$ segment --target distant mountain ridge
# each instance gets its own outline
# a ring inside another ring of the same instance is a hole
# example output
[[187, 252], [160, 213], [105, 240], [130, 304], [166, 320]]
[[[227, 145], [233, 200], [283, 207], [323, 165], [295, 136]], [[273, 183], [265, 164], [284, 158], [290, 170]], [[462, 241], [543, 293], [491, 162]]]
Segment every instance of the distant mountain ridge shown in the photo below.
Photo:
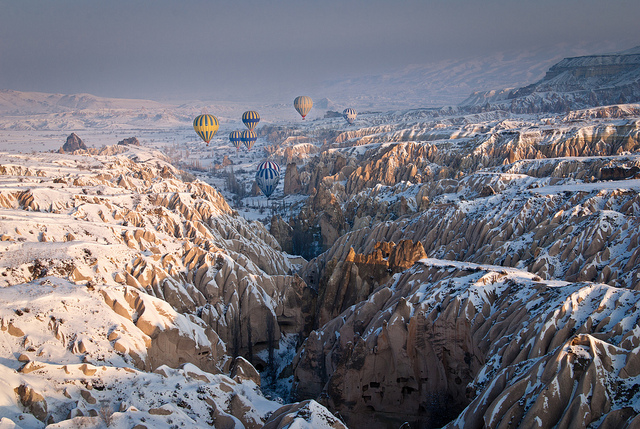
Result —
[[60, 113], [75, 110], [89, 109], [93, 110], [100, 109], [129, 109], [152, 108], [160, 108], [164, 105], [158, 102], [149, 100], [127, 99], [108, 98], [95, 96], [90, 94], [73, 94], [69, 95], [61, 94], [53, 94], [38, 92], [24, 92], [4, 89], [0, 89], [0, 113], [5, 114], [14, 115]]
[[476, 92], [460, 105], [470, 110], [503, 109], [516, 113], [557, 112], [615, 104], [634, 103], [640, 101], [640, 46], [619, 53], [600, 55], [591, 55], [566, 58], [550, 67], [542, 79], [530, 85], [512, 90]]
[[[521, 49], [490, 54], [478, 54], [474, 56], [463, 56], [421, 64], [416, 64], [382, 73], [347, 78], [325, 83], [319, 92], [339, 104], [348, 104], [353, 108], [384, 110], [395, 109], [429, 107], [454, 106], [466, 101], [471, 95], [491, 91], [500, 92], [505, 88], [517, 88], [526, 86], [543, 78], [550, 67], [565, 58], [618, 51], [616, 47], [608, 45], [592, 46], [577, 46], [558, 45], [534, 49]], [[617, 53], [622, 54], [632, 53], [630, 49]]]

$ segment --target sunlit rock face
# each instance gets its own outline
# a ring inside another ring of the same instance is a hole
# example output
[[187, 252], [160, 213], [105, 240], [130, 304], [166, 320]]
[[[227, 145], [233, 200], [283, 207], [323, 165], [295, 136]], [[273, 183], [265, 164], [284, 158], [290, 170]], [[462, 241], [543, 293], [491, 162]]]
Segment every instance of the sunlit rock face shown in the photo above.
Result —
[[458, 416], [450, 427], [500, 427], [507, 424], [528, 425], [541, 418], [544, 427], [563, 421], [570, 422], [580, 410], [580, 425], [598, 421], [605, 416], [609, 421], [627, 425], [637, 413], [629, 405], [634, 397], [626, 393], [635, 384], [634, 351], [640, 342], [637, 331], [627, 329], [637, 323], [639, 292], [590, 283], [545, 282], [533, 274], [513, 269], [498, 269], [479, 265], [423, 259], [411, 269], [398, 274], [363, 301], [351, 307], [309, 336], [297, 358], [295, 372], [297, 397], [323, 397], [329, 407], [346, 416], [349, 427], [361, 428], [407, 421], [420, 427], [439, 427]]
[[[259, 351], [276, 345], [283, 332], [298, 332], [306, 317], [301, 309], [305, 285], [301, 279], [291, 274], [295, 269], [291, 258], [282, 253], [278, 243], [259, 222], [250, 223], [234, 214], [222, 196], [212, 187], [202, 182], [180, 180], [185, 175], [168, 164], [160, 154], [137, 148], [126, 153], [126, 146], [119, 145], [121, 156], [110, 157], [107, 147], [100, 156], [43, 154], [28, 157], [7, 155], [2, 161], [2, 171], [7, 179], [0, 193], [0, 203], [5, 210], [5, 219], [0, 226], [3, 252], [0, 258], [1, 283], [9, 285], [30, 281], [50, 275], [64, 277], [78, 283], [103, 284], [133, 288], [122, 299], [109, 298], [112, 305], [135, 308], [136, 294], [153, 296], [163, 300], [179, 313], [193, 315], [213, 329], [233, 356], [241, 354], [253, 360]], [[165, 346], [146, 365], [156, 366], [164, 361], [180, 363]], [[189, 361], [197, 364], [199, 351], [183, 341], [184, 354], [194, 353]], [[180, 342], [167, 331], [158, 340], [158, 344]]]
[[420, 242], [414, 243], [410, 240], [404, 240], [397, 244], [390, 242], [377, 242], [372, 253], [366, 254], [357, 254], [351, 247], [343, 260], [336, 258], [329, 261], [326, 267], [322, 267], [316, 264], [316, 260], [311, 261], [300, 274], [307, 284], [312, 285], [317, 292], [317, 297], [314, 301], [316, 310], [314, 327], [320, 327], [334, 318], [351, 306], [367, 299], [373, 291], [390, 279], [393, 274], [409, 268], [417, 261], [427, 256]]
[[[496, 193], [488, 178], [478, 172], [489, 169], [493, 173], [515, 173], [559, 181], [573, 179], [582, 181], [621, 180], [632, 178], [638, 173], [638, 160], [629, 155], [639, 150], [640, 130], [637, 118], [640, 110], [635, 103], [574, 111], [558, 116], [514, 116], [502, 111], [490, 111], [475, 115], [449, 116], [433, 111], [406, 114], [398, 116], [388, 115], [389, 124], [361, 128], [347, 140], [343, 141], [338, 137], [327, 145], [328, 149], [291, 173], [299, 176], [304, 192], [314, 197], [308, 201], [326, 200], [325, 195], [329, 192], [340, 206], [341, 213], [330, 203], [327, 208], [314, 204], [288, 220], [290, 226], [306, 236], [304, 242], [311, 243], [305, 257], [309, 259], [325, 251], [335, 234], [398, 219], [428, 209], [436, 196], [464, 193], [465, 198], [481, 196], [487, 197]], [[465, 191], [465, 187], [475, 190], [473, 194]], [[303, 251], [294, 245], [297, 253]]]
[[[0, 383], [4, 392], [15, 392], [15, 400], [5, 406], [1, 424], [22, 421], [33, 427], [56, 423], [79, 426], [114, 425], [118, 427], [166, 427], [179, 423], [202, 426], [259, 428], [281, 404], [261, 396], [259, 370], [274, 364], [267, 358], [285, 334], [297, 335], [311, 323], [310, 290], [295, 272], [305, 260], [287, 255], [262, 224], [238, 217], [214, 188], [171, 166], [161, 154], [136, 146], [120, 145], [92, 151], [75, 151], [73, 155], [53, 153], [0, 155], [0, 206], [3, 214], [0, 223], [0, 328], [2, 361]], [[322, 406], [316, 403], [288, 411], [285, 418], [310, 422], [329, 421], [329, 427], [344, 427]]]
[[[310, 260], [299, 274], [317, 294], [315, 327], [296, 357], [294, 391], [298, 399], [315, 398], [346, 417], [349, 427], [399, 426], [407, 420], [417, 427], [498, 427], [564, 424], [634, 426], [635, 376], [628, 377], [622, 368], [631, 364], [638, 339], [634, 337], [636, 290], [640, 284], [639, 238], [638, 127], [635, 104], [575, 112], [534, 124], [497, 118], [491, 125], [445, 125], [433, 141], [383, 143], [402, 132], [378, 129], [363, 141], [377, 142], [358, 151], [343, 149], [359, 166], [341, 183], [326, 175], [323, 182], [342, 203], [347, 232], [323, 253]], [[404, 242], [422, 251], [408, 254], [405, 264], [392, 270], [392, 249]], [[429, 131], [414, 125], [412, 133], [427, 140]], [[410, 180], [403, 179], [412, 165], [417, 167]]]
[[295, 163], [292, 162], [287, 165], [284, 180], [284, 189], [283, 191], [285, 195], [300, 193], [302, 190], [302, 184], [299, 172]]

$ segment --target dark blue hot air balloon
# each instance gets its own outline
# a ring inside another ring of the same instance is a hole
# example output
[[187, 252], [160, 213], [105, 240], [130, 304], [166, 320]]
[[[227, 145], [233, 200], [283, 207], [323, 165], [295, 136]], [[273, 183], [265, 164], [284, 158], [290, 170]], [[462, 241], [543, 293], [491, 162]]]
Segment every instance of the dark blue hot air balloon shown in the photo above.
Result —
[[257, 185], [261, 190], [265, 196], [269, 197], [275, 190], [279, 182], [280, 176], [280, 166], [276, 163], [272, 161], [267, 161], [262, 163], [263, 167], [258, 169], [255, 176]]

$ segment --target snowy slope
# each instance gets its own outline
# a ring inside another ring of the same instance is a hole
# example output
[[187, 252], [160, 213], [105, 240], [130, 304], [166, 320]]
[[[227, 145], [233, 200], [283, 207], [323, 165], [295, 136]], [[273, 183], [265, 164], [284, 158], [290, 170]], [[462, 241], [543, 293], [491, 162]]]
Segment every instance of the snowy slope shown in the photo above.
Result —
[[[280, 251], [279, 246], [260, 223], [248, 222], [234, 213], [217, 190], [172, 167], [161, 153], [146, 148], [121, 146], [74, 154], [0, 154], [0, 302], [0, 341], [3, 425], [38, 429], [51, 422], [62, 428], [81, 424], [127, 428], [140, 424], [151, 427], [230, 425], [237, 427], [259, 427], [282, 405], [260, 394], [260, 376], [251, 364], [237, 356], [245, 354], [257, 365], [268, 365], [257, 354], [276, 344], [285, 333], [296, 334], [303, 323], [299, 300], [305, 285], [292, 274], [300, 261]], [[310, 414], [317, 419], [327, 411], [318, 404]]]

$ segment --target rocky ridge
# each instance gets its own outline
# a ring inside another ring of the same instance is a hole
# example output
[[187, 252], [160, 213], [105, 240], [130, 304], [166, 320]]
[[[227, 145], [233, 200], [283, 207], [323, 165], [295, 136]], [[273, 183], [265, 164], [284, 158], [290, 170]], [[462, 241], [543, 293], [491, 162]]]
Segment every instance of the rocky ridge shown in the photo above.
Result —
[[505, 109], [517, 113], [558, 112], [614, 104], [637, 103], [640, 98], [640, 57], [637, 47], [626, 52], [606, 55], [594, 55], [566, 58], [552, 66], [540, 81], [518, 89], [493, 92], [475, 93], [460, 105], [469, 111], [475, 111], [489, 107]]
[[[285, 175], [285, 183], [311, 196], [296, 216], [287, 220], [293, 232], [280, 243], [310, 258], [328, 249], [338, 235], [363, 226], [373, 226], [380, 221], [391, 221], [426, 209], [435, 197], [442, 194], [460, 192], [465, 188], [465, 199], [495, 193], [487, 176], [482, 174], [465, 177], [480, 171], [501, 174], [518, 172], [540, 178], [551, 177], [554, 184], [570, 178], [581, 181], [615, 180], [634, 177], [635, 160], [624, 157], [638, 150], [638, 105], [603, 107], [548, 117], [481, 115], [421, 120], [415, 123], [399, 121], [390, 127], [394, 130], [382, 132], [379, 128], [359, 129], [370, 134], [364, 145], [359, 137], [349, 141], [349, 148], [328, 148], [301, 167], [292, 164]], [[313, 242], [315, 247], [300, 249], [291, 243], [296, 240], [306, 243]], [[520, 170], [525, 165], [535, 166], [536, 171], [531, 168]]]
[[324, 397], [327, 405], [347, 418], [348, 427], [397, 427], [405, 421], [416, 427], [439, 427], [454, 419], [447, 427], [506, 427], [538, 424], [542, 427], [567, 426], [633, 427], [637, 422], [637, 363], [634, 358], [640, 339], [636, 326], [638, 316], [638, 292], [594, 283], [544, 282], [535, 274], [513, 269], [423, 258], [412, 268], [394, 276], [363, 301], [358, 302], [309, 336], [296, 359], [296, 391], [300, 397]]
[[[259, 393], [260, 376], [251, 364], [263, 370], [275, 364], [269, 357], [284, 335], [299, 335], [308, 317], [302, 297], [308, 292], [304, 282], [294, 273], [304, 260], [285, 254], [261, 223], [245, 221], [234, 212], [214, 188], [188, 176], [168, 164], [162, 155], [141, 147], [121, 146], [93, 151], [77, 151], [72, 154], [1, 155], [0, 210], [0, 277], [5, 295], [1, 319], [2, 333], [11, 340], [3, 342], [4, 368], [19, 372], [6, 381], [7, 389], [19, 392], [18, 408], [24, 407], [39, 421], [51, 423], [71, 419], [97, 419], [111, 394], [104, 390], [119, 390], [123, 399], [137, 382], [160, 384], [155, 399], [125, 400], [119, 408], [103, 409], [121, 422], [145, 419], [181, 420], [197, 426], [210, 424], [260, 427], [281, 404], [266, 399]], [[105, 394], [42, 381], [63, 379], [73, 368], [80, 368], [72, 384], [98, 385]], [[167, 383], [185, 385], [184, 395], [194, 395], [182, 402], [170, 397], [175, 392]], [[84, 307], [90, 308], [100, 326], [85, 325]], [[30, 302], [11, 298], [19, 289], [24, 296], [45, 296]], [[234, 370], [244, 355], [248, 360], [243, 371]]]
[[[347, 231], [335, 241], [325, 240], [323, 233], [332, 230], [318, 222], [313, 234], [327, 247], [298, 273], [317, 294], [314, 307], [316, 325], [295, 359], [296, 399], [314, 398], [346, 417], [349, 427], [397, 427], [407, 420], [413, 427], [469, 427], [527, 425], [539, 415], [543, 427], [569, 424], [579, 412], [581, 423], [607, 427], [633, 426], [636, 415], [635, 376], [628, 377], [621, 367], [631, 364], [637, 337], [629, 331], [637, 315], [615, 326], [627, 313], [626, 298], [635, 302], [640, 280], [638, 253], [638, 197], [640, 193], [637, 120], [637, 104], [596, 108], [549, 117], [513, 116], [476, 124], [454, 121], [431, 131], [441, 136], [431, 141], [393, 141], [403, 126], [414, 136], [434, 122], [392, 126], [388, 131], [370, 134], [365, 144], [328, 150], [304, 167], [317, 184], [306, 204], [317, 220], [330, 200], [332, 218], [341, 220], [329, 226]], [[471, 298], [476, 312], [470, 312], [455, 294], [489, 284], [507, 288]], [[551, 298], [557, 293], [564, 300], [598, 302], [575, 307], [577, 322], [566, 316], [566, 305]], [[392, 254], [402, 248], [421, 249], [416, 252], [403, 252], [404, 267], [395, 269]], [[433, 300], [422, 314], [414, 303]], [[625, 296], [610, 304], [608, 295]], [[616, 331], [605, 337], [599, 332], [611, 329]], [[624, 334], [629, 341], [619, 350]], [[545, 408], [552, 398], [555, 406]]]

